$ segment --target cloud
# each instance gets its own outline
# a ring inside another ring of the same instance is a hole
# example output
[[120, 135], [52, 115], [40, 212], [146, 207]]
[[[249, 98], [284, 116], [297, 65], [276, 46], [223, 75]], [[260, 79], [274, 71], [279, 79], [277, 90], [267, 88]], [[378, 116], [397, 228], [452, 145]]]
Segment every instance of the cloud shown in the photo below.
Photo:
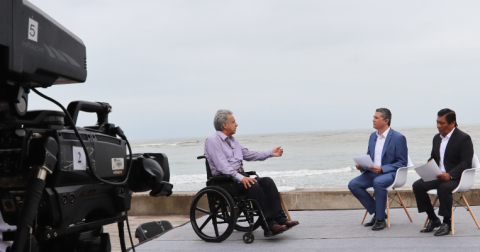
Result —
[[[374, 110], [379, 107], [389, 107], [393, 113], [393, 125], [403, 127], [433, 125], [438, 109], [449, 107], [457, 111], [459, 121], [467, 123], [479, 123], [480, 119], [470, 116], [476, 113], [480, 60], [479, 15], [480, 3], [476, 1], [410, 1], [396, 2], [374, 1], [177, 1], [83, 1], [37, 0], [32, 2], [85, 41], [87, 47], [88, 73], [87, 83], [52, 87], [44, 91], [66, 104], [72, 100], [107, 101], [115, 108], [111, 122], [121, 126], [135, 139], [193, 136], [209, 136], [212, 130], [211, 123], [214, 112], [220, 108], [229, 108], [235, 111], [243, 134], [257, 133], [369, 128]], [[31, 106], [53, 107], [31, 95]]]

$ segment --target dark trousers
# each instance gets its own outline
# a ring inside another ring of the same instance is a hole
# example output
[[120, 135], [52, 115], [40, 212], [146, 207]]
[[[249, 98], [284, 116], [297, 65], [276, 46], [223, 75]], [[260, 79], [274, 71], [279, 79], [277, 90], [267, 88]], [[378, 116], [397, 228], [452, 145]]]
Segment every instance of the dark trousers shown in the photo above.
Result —
[[[276, 186], [274, 182], [271, 178], [267, 177], [256, 178], [257, 182], [246, 189], [242, 183], [237, 183], [237, 187], [239, 192], [246, 194], [248, 198], [254, 199], [258, 201], [261, 205], [263, 209], [262, 210], [268, 224], [268, 228], [272, 227], [275, 222], [279, 224], [283, 224], [287, 219], [284, 215], [280, 200], [278, 191]], [[247, 174], [242, 173], [242, 175], [247, 176]]]
[[452, 192], [458, 185], [460, 181], [458, 180], [452, 180], [446, 181], [436, 180], [425, 182], [421, 179], [420, 179], [413, 183], [413, 191], [415, 195], [417, 206], [419, 213], [424, 212], [428, 210], [433, 208], [432, 203], [429, 196], [426, 192], [432, 189], [437, 189], [437, 192], [439, 199], [440, 204], [438, 213], [440, 216], [449, 217], [452, 215], [452, 209], [453, 199]]

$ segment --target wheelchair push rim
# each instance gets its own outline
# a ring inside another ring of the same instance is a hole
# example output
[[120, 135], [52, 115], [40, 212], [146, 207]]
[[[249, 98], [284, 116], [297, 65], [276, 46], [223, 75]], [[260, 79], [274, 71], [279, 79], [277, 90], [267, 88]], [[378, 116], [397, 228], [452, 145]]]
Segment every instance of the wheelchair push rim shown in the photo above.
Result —
[[[235, 226], [237, 215], [236, 210], [236, 206], [233, 199], [229, 193], [220, 187], [210, 186], [204, 188], [197, 193], [192, 202], [190, 210], [190, 218], [193, 229], [198, 236], [205, 241], [210, 242], [220, 242], [228, 238], [231, 234]], [[208, 206], [203, 206], [206, 200]]]

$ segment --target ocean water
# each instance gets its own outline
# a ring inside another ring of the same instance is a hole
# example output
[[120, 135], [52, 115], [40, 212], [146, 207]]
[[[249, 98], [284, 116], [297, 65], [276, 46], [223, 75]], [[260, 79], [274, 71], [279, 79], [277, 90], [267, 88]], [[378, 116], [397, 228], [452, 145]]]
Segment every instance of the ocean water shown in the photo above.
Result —
[[[359, 175], [359, 171], [356, 170], [352, 157], [366, 154], [369, 136], [375, 129], [368, 129], [333, 131], [307, 132], [268, 134], [248, 135], [235, 135], [236, 139], [245, 147], [253, 151], [260, 151], [269, 150], [281, 145], [284, 151], [283, 157], [276, 157], [261, 161], [250, 162], [244, 161], [244, 168], [248, 171], [256, 171], [259, 176], [272, 178], [278, 186], [294, 187], [298, 189], [311, 188], [346, 188], [350, 180]], [[165, 153], [169, 159], [171, 177], [170, 181], [174, 184], [174, 191], [195, 191], [205, 187], [206, 175], [204, 160], [196, 160], [197, 156], [203, 155], [205, 140], [208, 136], [193, 138], [181, 138], [135, 141], [131, 142], [133, 153], [141, 153], [156, 152]], [[430, 156], [433, 136], [438, 133], [434, 124], [432, 127], [399, 128], [391, 127], [406, 136], [409, 155], [415, 167], [425, 164]], [[473, 141], [475, 150], [480, 150], [480, 125], [466, 125], [459, 128], [470, 135]], [[414, 183], [419, 177], [414, 170], [410, 167], [406, 187]], [[475, 181], [480, 185], [480, 174], [477, 174]]]

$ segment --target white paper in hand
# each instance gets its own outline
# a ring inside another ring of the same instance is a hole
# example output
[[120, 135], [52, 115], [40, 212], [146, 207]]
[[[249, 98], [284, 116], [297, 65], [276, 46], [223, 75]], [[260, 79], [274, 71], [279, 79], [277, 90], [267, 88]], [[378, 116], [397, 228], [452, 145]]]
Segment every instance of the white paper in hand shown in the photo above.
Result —
[[424, 182], [427, 182], [432, 181], [437, 179], [436, 176], [442, 173], [438, 166], [436, 162], [432, 159], [426, 164], [419, 167], [415, 168], [415, 170], [420, 176]]
[[373, 166], [373, 162], [370, 156], [368, 155], [363, 155], [361, 156], [353, 157], [353, 161], [354, 160], [356, 164], [360, 165], [365, 170], [369, 170], [369, 167], [372, 166]]

